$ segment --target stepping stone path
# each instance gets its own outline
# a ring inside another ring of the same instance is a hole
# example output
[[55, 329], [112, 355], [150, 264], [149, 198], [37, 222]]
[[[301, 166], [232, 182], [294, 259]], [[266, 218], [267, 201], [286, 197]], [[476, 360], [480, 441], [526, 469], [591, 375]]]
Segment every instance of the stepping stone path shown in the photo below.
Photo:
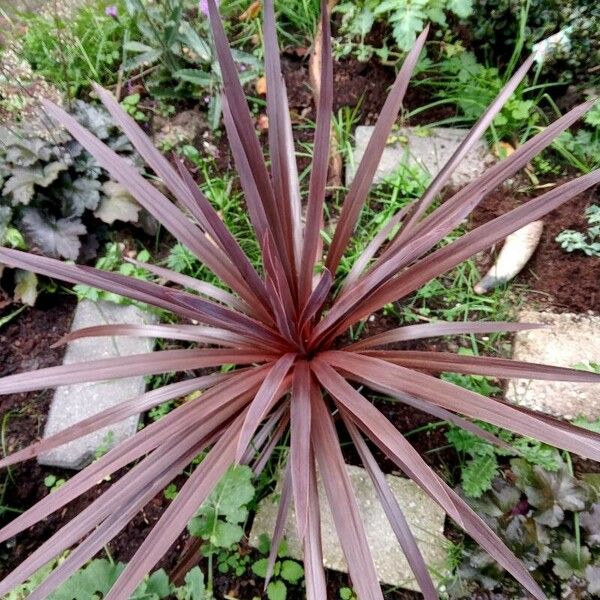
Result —
[[[361, 515], [380, 581], [387, 584], [414, 590], [419, 589], [405, 557], [381, 507], [377, 494], [366, 471], [357, 466], [347, 466], [353, 488], [356, 494]], [[448, 542], [443, 534], [445, 514], [441, 508], [436, 504], [410, 480], [388, 474], [387, 480], [406, 517], [432, 575], [436, 580], [443, 572], [447, 554]], [[319, 495], [321, 499], [321, 522], [324, 566], [331, 569], [347, 572], [347, 565], [340, 546], [322, 483], [319, 481]], [[272, 538], [278, 507], [279, 489], [275, 494], [266, 498], [259, 506], [250, 536], [250, 544], [256, 548], [262, 533]], [[285, 532], [289, 555], [293, 558], [302, 559], [302, 547], [297, 535], [294, 513], [290, 510], [286, 523]]]
[[[572, 368], [577, 365], [600, 361], [600, 317], [581, 314], [559, 314], [526, 310], [519, 313], [519, 322], [544, 323], [547, 328], [517, 332], [512, 355], [514, 359]], [[594, 384], [518, 379], [509, 381], [507, 392], [507, 399], [517, 404], [555, 416], [571, 420], [581, 416], [591, 421], [600, 419], [600, 386]]]
[[[103, 410], [145, 392], [146, 383], [143, 375], [124, 379], [62, 386], [58, 387], [53, 398], [44, 433], [47, 437]], [[61, 446], [39, 457], [40, 464], [69, 469], [81, 469], [93, 459], [98, 450], [105, 451], [137, 432], [139, 415], [134, 415], [124, 420]], [[68, 346], [62, 363], [66, 365], [113, 357], [152, 352], [154, 339], [120, 336], [90, 338], [72, 341]], [[85, 299], [77, 305], [71, 331], [86, 327], [108, 324], [147, 324], [155, 322], [153, 316], [132, 305], [127, 306], [106, 302], [92, 302]]]
[[[416, 127], [412, 128], [403, 128], [393, 134], [399, 141], [386, 145], [373, 182], [379, 183], [396, 172], [402, 164], [410, 167], [419, 166], [433, 178], [456, 150], [467, 134], [469, 130], [453, 128], [435, 128]], [[450, 179], [450, 186], [457, 187], [467, 184], [485, 171], [486, 167], [494, 161], [484, 141], [479, 141], [462, 161]], [[355, 169], [361, 161], [374, 130], [374, 126], [358, 126], [355, 132], [355, 149], [353, 155], [353, 164], [348, 165], [346, 171], [346, 184], [348, 187], [354, 177]]]

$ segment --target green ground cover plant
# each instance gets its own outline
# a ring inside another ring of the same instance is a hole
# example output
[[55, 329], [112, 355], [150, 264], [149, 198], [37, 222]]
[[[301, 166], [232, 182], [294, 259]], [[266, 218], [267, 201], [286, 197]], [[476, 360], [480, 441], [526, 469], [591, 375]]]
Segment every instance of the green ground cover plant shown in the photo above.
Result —
[[[468, 501], [492, 528], [504, 539], [513, 552], [524, 560], [534, 575], [542, 568], [549, 568], [558, 580], [557, 596], [586, 598], [596, 596], [600, 590], [598, 559], [598, 519], [600, 508], [598, 501], [597, 474], [581, 478], [574, 477], [569, 461], [560, 460], [552, 473], [521, 458], [511, 459], [511, 478], [494, 478], [489, 491], [478, 498]], [[469, 598], [477, 587], [489, 590], [501, 590], [505, 593], [518, 593], [488, 554], [468, 546], [454, 580], [449, 586], [450, 598]]]
[[556, 240], [566, 252], [582, 252], [588, 256], [595, 257], [600, 256], [600, 205], [595, 204], [588, 207], [585, 212], [588, 226], [586, 231], [564, 230], [556, 237]]

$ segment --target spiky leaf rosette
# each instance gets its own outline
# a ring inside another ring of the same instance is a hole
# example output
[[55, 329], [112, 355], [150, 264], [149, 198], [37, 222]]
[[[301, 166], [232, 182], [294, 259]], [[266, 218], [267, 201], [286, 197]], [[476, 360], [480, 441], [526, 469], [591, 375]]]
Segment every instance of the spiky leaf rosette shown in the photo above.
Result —
[[313, 160], [304, 221], [285, 86], [281, 74], [272, 0], [264, 1], [270, 172], [266, 164], [214, 0], [209, 0], [209, 13], [223, 80], [223, 112], [230, 145], [262, 255], [262, 269], [256, 270], [182, 164], [171, 165], [106, 90], [96, 89], [103, 103], [175, 200], [169, 200], [133, 168], [62, 110], [48, 101], [44, 106], [130, 194], [223, 281], [227, 290], [147, 264], [148, 270], [180, 287], [161, 285], [7, 249], [0, 249], [0, 263], [113, 292], [171, 312], [198, 325], [107, 325], [76, 331], [65, 338], [124, 335], [159, 337], [197, 342], [197, 349], [172, 350], [38, 370], [0, 379], [0, 394], [24, 392], [58, 385], [234, 364], [236, 369], [170, 384], [117, 405], [1, 460], [0, 466], [9, 466], [163, 402], [200, 390], [204, 392], [122, 443], [0, 530], [0, 542], [11, 538], [67, 504], [122, 467], [133, 465], [120, 479], [52, 537], [0, 583], [0, 594], [5, 594], [56, 555], [74, 546], [68, 557], [29, 597], [40, 600], [105, 546], [162, 489], [202, 451], [206, 454], [122, 573], [107, 599], [127, 599], [174, 541], [232, 463], [250, 463], [258, 472], [289, 427], [291, 446], [272, 548], [278, 548], [288, 507], [293, 499], [299, 536], [303, 540], [308, 599], [321, 600], [326, 597], [320, 542], [319, 501], [315, 472], [319, 469], [354, 586], [361, 600], [383, 598], [334, 425], [334, 410], [348, 430], [426, 599], [438, 595], [404, 517], [367, 445], [366, 438], [418, 485], [537, 599], [545, 596], [527, 570], [469, 506], [433, 472], [403, 436], [354, 385], [359, 384], [458, 425], [494, 443], [503, 443], [473, 423], [479, 419], [595, 460], [600, 458], [598, 436], [551, 418], [461, 388], [433, 376], [443, 371], [598, 383], [597, 374], [496, 358], [377, 349], [389, 343], [451, 334], [514, 331], [536, 325], [508, 323], [434, 323], [400, 327], [346, 346], [338, 340], [349, 327], [386, 305], [401, 298], [600, 181], [600, 170], [562, 185], [440, 247], [438, 242], [455, 229], [490, 191], [519, 170], [591, 107], [590, 102], [576, 107], [432, 211], [430, 207], [456, 167], [483, 134], [532, 64], [529, 58], [515, 74], [418, 201], [399, 214], [374, 238], [345, 279], [334, 284], [340, 261], [350, 241], [384, 147], [427, 34], [423, 33], [407, 56], [383, 108], [374, 133], [343, 204], [339, 222], [323, 263], [320, 234], [327, 177], [333, 89], [329, 21], [323, 1], [323, 52]]

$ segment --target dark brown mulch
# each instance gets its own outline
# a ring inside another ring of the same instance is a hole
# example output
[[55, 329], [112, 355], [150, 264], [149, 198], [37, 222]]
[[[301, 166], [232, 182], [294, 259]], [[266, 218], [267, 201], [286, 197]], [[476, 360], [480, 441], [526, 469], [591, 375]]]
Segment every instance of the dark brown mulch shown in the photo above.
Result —
[[[582, 313], [591, 310], [596, 312], [600, 311], [600, 259], [593, 257], [589, 257], [580, 252], [566, 253], [554, 239], [560, 232], [566, 229], [585, 231], [587, 225], [584, 214], [586, 208], [600, 199], [600, 191], [592, 189], [567, 202], [544, 218], [544, 229], [541, 241], [532, 258], [517, 278], [515, 282], [526, 284], [530, 290], [528, 296], [529, 302], [542, 308], [557, 312], [571, 312]], [[489, 195], [475, 211], [471, 218], [471, 226], [477, 226], [507, 212], [520, 204], [514, 195], [503, 190], [499, 190]], [[492, 263], [492, 256], [488, 253], [485, 268]]]
[[[28, 308], [0, 330], [0, 376], [52, 366], [60, 362], [65, 348], [54, 348], [49, 347], [69, 330], [75, 305], [75, 297], [60, 295], [42, 295], [34, 308]], [[35, 393], [9, 395], [0, 397], [0, 413], [4, 415], [10, 411], [15, 415], [9, 419], [7, 432], [9, 443], [7, 451], [11, 451], [41, 435], [50, 398], [49, 394], [34, 392]], [[10, 305], [3, 312], [7, 314], [16, 307]]]

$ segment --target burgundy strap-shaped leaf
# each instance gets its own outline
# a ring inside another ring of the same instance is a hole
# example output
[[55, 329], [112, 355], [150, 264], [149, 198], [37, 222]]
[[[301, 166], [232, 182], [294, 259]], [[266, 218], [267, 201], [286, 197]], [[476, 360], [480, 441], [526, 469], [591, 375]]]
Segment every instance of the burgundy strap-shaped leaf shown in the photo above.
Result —
[[346, 351], [360, 351], [388, 344], [412, 340], [453, 335], [470, 334], [484, 334], [498, 332], [512, 332], [546, 327], [542, 324], [503, 322], [432, 322], [430, 323], [405, 326], [389, 330], [360, 340], [345, 347]]
[[322, 398], [312, 404], [311, 421], [311, 435], [312, 445], [331, 510], [333, 520], [349, 569], [349, 573], [360, 600], [384, 600], [381, 590], [356, 499], [342, 454], [332, 418]]
[[[521, 147], [510, 157], [487, 170], [485, 174], [464, 188], [447, 201], [442, 206], [416, 226], [414, 233], [406, 243], [397, 247], [391, 254], [385, 253], [367, 275], [360, 279], [352, 289], [352, 293], [340, 297], [325, 320], [318, 327], [315, 335], [326, 328], [329, 322], [351, 311], [353, 307], [368, 299], [369, 304], [373, 302], [382, 288], [387, 284], [392, 285], [390, 279], [403, 269], [432, 248], [458, 225], [477, 205], [487, 194], [509, 176], [517, 171], [542, 149], [551, 143], [553, 139], [589, 109], [592, 103], [584, 103], [556, 121]], [[335, 331], [340, 332], [346, 328], [345, 324]], [[511, 233], [521, 226], [520, 224], [507, 233]], [[402, 274], [401, 279], [405, 279], [407, 274]]]
[[321, 63], [321, 82], [319, 88], [319, 93], [311, 172], [308, 196], [300, 272], [300, 297], [303, 302], [307, 300], [312, 290], [313, 273], [318, 253], [322, 220], [328, 173], [330, 145], [331, 125], [333, 106], [333, 72], [330, 18], [326, 0], [321, 0], [321, 24], [322, 40]]
[[522, 378], [561, 381], [600, 383], [600, 375], [589, 371], [546, 365], [496, 357], [459, 355], [450, 353], [419, 351], [384, 351], [370, 350], [363, 353], [370, 356], [408, 368], [428, 371], [436, 373], [445, 372], [480, 375], [502, 378]]
[[428, 26], [426, 26], [405, 59], [401, 69], [381, 111], [380, 115], [368, 144], [349, 191], [344, 201], [340, 217], [326, 260], [326, 266], [330, 271], [335, 272], [344, 253], [357, 221], [361, 210], [366, 199], [389, 135], [395, 122], [413, 71], [416, 65], [428, 34]]
[[[447, 271], [478, 252], [504, 239], [510, 234], [527, 224], [541, 218], [573, 197], [600, 182], [600, 169], [562, 185], [465, 234], [453, 242], [437, 250], [404, 271], [396, 278], [390, 280], [374, 292], [370, 285], [369, 278], [378, 275], [373, 271], [353, 288], [359, 300], [348, 296], [336, 303], [314, 331], [313, 340], [322, 339], [328, 330], [327, 339], [343, 331], [352, 324], [384, 306], [412, 292], [428, 281]], [[393, 261], [389, 260], [385, 264], [390, 272], [394, 272]], [[337, 320], [342, 321], [334, 327]]]
[[275, 564], [284, 534], [286, 521], [292, 496], [291, 466], [289, 460], [283, 475], [283, 481], [279, 500], [279, 504], [275, 522], [267, 564], [264, 586], [265, 592], [272, 577]]
[[267, 288], [275, 316], [281, 332], [285, 331], [287, 339], [291, 342], [292, 346], [296, 346], [294, 334], [295, 330], [296, 308], [296, 304], [294, 300], [294, 292], [290, 284], [290, 280], [285, 271], [279, 259], [279, 254], [275, 248], [275, 244], [270, 232], [267, 231], [262, 242], [263, 256], [263, 261], [265, 269], [267, 282]]
[[311, 449], [309, 464], [309, 494], [307, 526], [304, 538], [304, 554], [303, 559], [306, 576], [305, 580], [307, 600], [321, 600], [327, 597], [326, 580], [323, 565], [323, 558], [321, 538], [320, 504], [313, 453]]
[[[275, 14], [273, 0], [265, 0], [263, 4], [265, 56], [265, 68], [267, 87], [267, 115], [269, 119], [268, 135], [271, 164], [272, 183], [275, 195], [277, 214], [281, 228], [273, 232], [274, 237], [283, 244], [281, 253], [286, 275], [294, 291], [296, 287], [296, 268], [299, 258], [296, 254], [297, 246], [295, 240], [299, 238], [300, 224], [299, 202], [293, 202], [293, 195], [297, 193], [291, 189], [299, 183], [293, 180], [295, 159], [292, 136], [287, 131], [291, 124], [286, 116], [289, 110], [287, 103], [287, 96], [280, 63], [280, 55], [276, 31]], [[288, 143], [288, 139], [292, 139], [291, 149]]]
[[260, 344], [266, 344], [269, 348], [284, 347], [282, 338], [276, 333], [263, 324], [248, 317], [188, 293], [130, 277], [117, 273], [103, 271], [90, 267], [68, 264], [58, 260], [6, 248], [0, 248], [0, 262], [11, 267], [24, 269], [72, 283], [87, 285], [118, 294], [173, 312], [187, 318], [197, 320], [217, 327], [229, 329], [237, 333], [244, 333]]
[[252, 315], [256, 318], [255, 307], [249, 305], [243, 300], [230, 293], [225, 290], [207, 282], [149, 263], [138, 261], [128, 257], [124, 257], [125, 261], [144, 269], [162, 279], [175, 283], [225, 305], [245, 314]]
[[385, 252], [375, 270], [381, 271], [377, 280], [384, 281], [433, 247], [462, 222], [490, 191], [527, 164], [535, 156], [551, 143], [561, 132], [565, 130], [577, 120], [592, 106], [593, 102], [588, 102], [574, 108], [568, 113], [551, 124], [540, 133], [518, 148], [511, 156], [488, 169], [483, 175], [463, 188], [444, 203], [437, 210], [415, 225], [407, 241], [399, 244], [399, 239], [392, 243], [389, 252]]
[[[440, 407], [427, 401], [404, 392], [396, 391], [392, 392], [388, 390], [386, 393], [390, 400], [397, 400], [413, 408], [431, 415], [443, 421], [446, 421], [468, 431], [486, 441], [500, 448], [510, 449], [512, 447], [504, 441], [484, 429], [476, 424], [450, 411]], [[357, 379], [356, 376], [339, 369], [340, 373], [348, 378]], [[369, 382], [362, 382], [368, 384]]]
[[[196, 184], [190, 173], [185, 167], [180, 159], [176, 163], [182, 179], [191, 192], [193, 198], [210, 224], [215, 237], [215, 241], [220, 244], [231, 260], [249, 284], [252, 291], [259, 300], [266, 301], [266, 294], [262, 280], [237, 241], [226, 226], [208, 200]], [[260, 309], [252, 303], [253, 308]]]
[[286, 410], [286, 406], [282, 405], [275, 409], [260, 428], [252, 440], [239, 464], [248, 465], [252, 460], [261, 450], [269, 438], [284, 414]]
[[93, 88], [98, 97], [112, 116], [113, 121], [120, 127], [140, 155], [162, 181], [172, 194], [198, 221], [202, 228], [213, 237], [216, 238], [216, 234], [202, 211], [197, 210], [197, 206], [194, 202], [189, 189], [167, 159], [157, 150], [152, 141], [133, 118], [128, 115], [110, 92], [94, 82]]
[[221, 279], [241, 296], [250, 301], [254, 297], [250, 291], [246, 282], [232, 263], [186, 216], [169, 201], [126, 160], [111, 149], [83, 127], [71, 116], [50, 101], [42, 101], [43, 105], [48, 114], [60, 122], [86, 150], [92, 154], [101, 166], [108, 171], [113, 178], [124, 186], [133, 197], [160, 222], [182, 243], [186, 246]]
[[[157, 477], [174, 462], [180, 461], [183, 455], [187, 457], [186, 463], [177, 464], [180, 470], [195, 457], [190, 449], [198, 450], [198, 444], [202, 448], [202, 440], [206, 446], [206, 431], [201, 428], [189, 426], [183, 430], [175, 443], [171, 443], [159, 448], [127, 473], [106, 492], [95, 500], [41, 546], [14, 572], [0, 586], [17, 585], [17, 581], [10, 579], [13, 577], [21, 581], [54, 556], [62, 552], [88, 532], [92, 530], [114, 512], [114, 506], [125, 505]], [[106, 502], [109, 497], [112, 502]]]
[[[157, 450], [117, 482], [111, 489], [93, 502], [43, 544], [0, 584], [0, 593], [10, 589], [21, 583], [52, 558], [67, 549], [90, 530], [88, 536], [51, 575], [30, 597], [42, 599], [47, 597], [44, 593], [63, 582], [84, 562], [89, 559], [112, 539], [127, 523], [121, 516], [128, 515], [128, 521], [194, 458], [204, 447], [202, 443], [194, 443], [192, 433], [178, 442], [174, 447]], [[164, 456], [163, 467], [158, 459], [160, 450]], [[123, 509], [114, 512], [112, 502]], [[108, 502], [108, 496], [113, 500]]]
[[325, 268], [318, 283], [310, 295], [298, 319], [298, 328], [301, 332], [319, 312], [323, 308], [333, 284], [333, 277], [330, 271]]
[[296, 353], [289, 353], [284, 355], [275, 362], [266, 376], [263, 382], [250, 406], [239, 437], [239, 444], [236, 453], [236, 461], [239, 462], [243, 456], [260, 423], [270, 411], [278, 400], [286, 393], [289, 387], [289, 382], [288, 373], [297, 357]]
[[393, 244], [401, 244], [409, 235], [414, 225], [431, 205], [437, 195], [450, 179], [453, 173], [467, 154], [481, 138], [523, 79], [531, 67], [535, 58], [535, 54], [531, 54], [524, 62], [507, 83], [476, 123], [469, 131], [456, 150], [435, 177], [421, 198], [415, 203], [414, 208], [408, 218], [405, 225], [399, 233]]
[[[475, 208], [486, 194], [529, 163], [529, 161], [555, 140], [557, 136], [583, 116], [594, 104], [593, 100], [579, 105], [546, 127], [542, 131], [518, 148], [513, 154], [489, 168], [483, 175], [466, 186], [445, 202], [434, 212], [415, 226], [410, 237], [414, 240], [421, 232], [432, 231], [438, 232], [439, 239], [446, 235], [445, 231], [451, 231]], [[395, 248], [399, 249], [402, 244], [396, 244]]]
[[[35, 443], [0, 460], [0, 468], [30, 459], [106, 426], [119, 422], [129, 416], [147, 411], [159, 404], [205, 389], [221, 382], [231, 377], [231, 374], [214, 373], [209, 375], [164, 386], [118, 404], [93, 415]], [[194, 402], [202, 402], [201, 397]]]
[[385, 301], [386, 297], [400, 298], [413, 291], [429, 280], [447, 271], [478, 252], [499, 242], [518, 229], [542, 217], [582, 192], [600, 182], [600, 170], [596, 170], [560, 186], [469, 232], [453, 242], [429, 255], [403, 272], [399, 278], [389, 281], [369, 298], [369, 304], [383, 302], [380, 306], [384, 306], [389, 300]]
[[235, 374], [228, 380], [206, 392], [203, 398], [202, 411], [193, 403], [186, 403], [127, 439], [82, 471], [76, 474], [58, 489], [44, 498], [34, 506], [18, 516], [0, 530], [0, 542], [7, 540], [59, 509], [95, 485], [105, 477], [111, 475], [119, 469], [155, 449], [166, 440], [174, 439], [197, 421], [197, 427], [202, 428], [207, 434], [236, 414], [241, 408], [255, 393], [264, 377], [267, 367], [258, 367], [247, 373]]
[[435, 501], [447, 512], [452, 519], [470, 535], [505, 568], [538, 600], [546, 600], [546, 597], [525, 566], [467, 504], [444, 483], [442, 479], [431, 470], [419, 454], [382, 413], [332, 369], [323, 358], [317, 358], [311, 362], [311, 368], [324, 387], [349, 414], [357, 426], [366, 433], [373, 442]]
[[280, 418], [276, 428], [271, 438], [254, 461], [251, 466], [254, 476], [257, 477], [262, 473], [268, 462], [281, 440], [289, 425], [289, 411], [284, 411], [283, 416]]
[[384, 244], [394, 229], [403, 219], [408, 211], [410, 204], [400, 210], [390, 218], [386, 224], [381, 228], [356, 260], [342, 285], [342, 289], [340, 297], [345, 293], [351, 293], [352, 287], [359, 279], [369, 264], [371, 260], [377, 253]]
[[55, 348], [79, 339], [94, 337], [119, 336], [145, 337], [188, 341], [233, 348], [243, 348], [248, 349], [255, 348], [255, 343], [251, 340], [226, 330], [203, 326], [193, 325], [146, 325], [124, 324], [110, 324], [86, 327], [65, 335], [51, 347]]
[[0, 379], [0, 394], [18, 393], [63, 385], [105, 380], [142, 375], [151, 375], [180, 370], [189, 370], [219, 366], [223, 364], [248, 364], [272, 360], [276, 357], [260, 352], [252, 352], [245, 350], [215, 349], [191, 349], [189, 350], [169, 350], [126, 356], [122, 356], [45, 368], [30, 372], [14, 374]]
[[365, 468], [369, 474], [392, 529], [415, 576], [425, 600], [437, 600], [439, 597], [424, 560], [404, 514], [388, 484], [384, 475], [360, 433], [342, 408], [343, 420]]
[[294, 267], [298, 274], [301, 260], [303, 234], [302, 211], [302, 203], [296, 153], [291, 116], [286, 88], [284, 86], [283, 90], [285, 111], [284, 112], [284, 128], [286, 148], [286, 153], [291, 159], [289, 162], [290, 186], [290, 200], [293, 244], [294, 248], [294, 254], [296, 261]]
[[291, 475], [294, 499], [294, 503], [299, 539], [303, 540], [306, 530], [308, 517], [309, 491], [310, 440], [311, 420], [311, 399], [313, 383], [309, 365], [305, 360], [298, 360], [294, 366], [292, 385], [292, 393], [290, 402], [291, 432], [289, 464], [291, 468]]
[[[241, 83], [240, 83], [237, 69], [228, 43], [215, 0], [208, 0], [209, 14], [216, 52], [220, 66], [226, 100], [223, 104], [224, 119], [232, 151], [239, 171], [241, 166], [238, 160], [242, 157], [247, 168], [249, 177], [253, 179], [258, 195], [246, 199], [252, 212], [251, 204], [265, 216], [271, 229], [277, 232], [278, 222], [276, 200], [264, 159]], [[260, 241], [266, 228], [266, 222], [257, 233]], [[244, 182], [240, 171], [240, 179], [244, 187]], [[240, 146], [237, 153], [235, 146]]]
[[392, 393], [396, 390], [419, 397], [451, 411], [455, 411], [474, 419], [479, 419], [524, 436], [530, 437], [594, 460], [600, 460], [600, 435], [574, 426], [559, 430], [541, 419], [532, 411], [518, 411], [510, 404], [486, 397], [443, 380], [372, 357], [344, 352], [329, 351], [320, 356], [332, 366], [341, 368], [353, 378], [358, 377], [374, 389]]
[[158, 522], [146, 538], [128, 564], [107, 596], [105, 600], [118, 600], [129, 597], [146, 575], [156, 564], [186, 526], [188, 522], [222, 477], [233, 462], [240, 432], [245, 415], [241, 414], [228, 428], [178, 492], [177, 496], [165, 510]]
[[174, 195], [200, 223], [203, 228], [220, 247], [247, 282], [256, 298], [264, 300], [264, 285], [236, 240], [226, 227], [206, 197], [201, 192], [188, 171], [177, 161], [179, 174], [169, 162], [155, 147], [150, 139], [136, 122], [122, 108], [111, 94], [96, 84], [94, 89], [116, 122], [123, 130], [136, 149]]
[[224, 123], [226, 127], [229, 146], [233, 156], [237, 172], [244, 194], [249, 215], [258, 240], [262, 241], [266, 232], [271, 227], [263, 205], [260, 190], [254, 177], [252, 167], [245, 152], [237, 129], [235, 120], [232, 114], [227, 97], [224, 95], [222, 98], [222, 106]]
[[112, 539], [119, 533], [152, 498], [155, 494], [160, 492], [160, 488], [156, 491], [156, 484], [161, 483], [163, 487], [168, 484], [168, 479], [164, 477], [160, 479], [155, 479], [150, 486], [142, 489], [134, 499], [122, 505], [119, 510], [115, 512], [107, 518], [91, 533], [72, 550], [68, 555], [42, 582], [38, 587], [27, 596], [28, 600], [46, 600], [54, 590], [60, 586], [97, 554]]

